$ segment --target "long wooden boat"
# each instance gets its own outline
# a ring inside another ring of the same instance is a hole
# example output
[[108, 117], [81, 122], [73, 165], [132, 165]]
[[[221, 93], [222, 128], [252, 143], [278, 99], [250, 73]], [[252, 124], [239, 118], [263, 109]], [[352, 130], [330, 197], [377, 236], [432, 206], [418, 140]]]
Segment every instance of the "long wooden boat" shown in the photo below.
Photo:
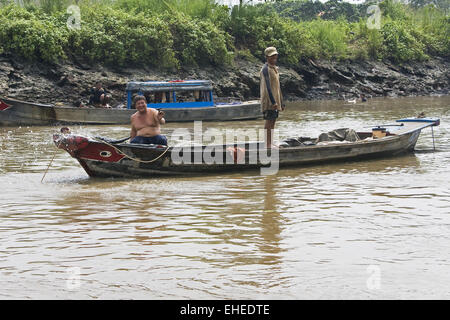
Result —
[[[198, 80], [196, 81], [176, 81], [158, 82], [154, 81], [144, 82], [131, 82], [127, 84], [127, 102], [125, 108], [84, 108], [27, 102], [5, 97], [0, 97], [0, 125], [6, 126], [27, 125], [79, 124], [129, 124], [131, 115], [136, 111], [132, 105], [132, 95], [137, 94], [145, 95], [149, 98], [147, 106], [164, 110], [166, 122], [218, 121], [248, 120], [262, 117], [259, 101], [234, 102], [226, 103], [217, 103], [213, 100], [212, 89], [212, 82]], [[155, 100], [158, 93], [167, 95], [168, 99], [163, 101]], [[190, 94], [193, 101], [188, 101], [182, 94]], [[193, 94], [197, 94], [197, 98]]]
[[422, 129], [440, 124], [440, 119], [422, 118], [397, 119], [395, 130], [386, 131], [386, 136], [381, 138], [373, 138], [373, 132], [358, 132], [359, 141], [350, 142], [335, 142], [315, 144], [316, 139], [308, 138], [299, 138], [295, 139], [301, 145], [292, 146], [288, 145], [277, 150], [266, 150], [262, 142], [253, 142], [242, 144], [206, 146], [171, 146], [131, 144], [123, 142], [117, 143], [104, 139], [88, 137], [70, 134], [55, 134], [52, 139], [58, 148], [65, 150], [80, 163], [90, 177], [151, 177], [163, 175], [174, 175], [199, 174], [229, 171], [241, 171], [247, 169], [295, 166], [316, 163], [364, 158], [373, 158], [383, 156], [393, 156], [403, 153], [413, 151]]

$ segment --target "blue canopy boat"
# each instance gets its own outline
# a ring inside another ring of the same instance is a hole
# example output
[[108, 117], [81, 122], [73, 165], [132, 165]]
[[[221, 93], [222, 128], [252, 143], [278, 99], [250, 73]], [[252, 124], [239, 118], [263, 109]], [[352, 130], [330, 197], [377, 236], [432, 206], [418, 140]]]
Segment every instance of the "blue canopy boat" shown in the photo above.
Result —
[[212, 81], [207, 80], [178, 80], [170, 81], [129, 82], [126, 87], [127, 95], [126, 108], [81, 108], [70, 106], [61, 106], [46, 104], [41, 104], [0, 97], [0, 105], [4, 105], [0, 110], [0, 125], [38, 125], [65, 124], [129, 124], [131, 115], [135, 112], [132, 102], [133, 95], [138, 94], [146, 96], [148, 107], [164, 109], [166, 122], [216, 121], [244, 120], [255, 119], [262, 116], [259, 101], [220, 103], [214, 102]]
[[[215, 105], [213, 97], [213, 89], [211, 81], [207, 80], [192, 80], [184, 81], [179, 80], [175, 81], [167, 81], [129, 82], [126, 87], [127, 95], [127, 108], [129, 109], [133, 108], [132, 103], [132, 99], [133, 95], [138, 94], [148, 97], [148, 94], [154, 94], [155, 98], [148, 101], [148, 107], [157, 108], [183, 108], [214, 107]], [[189, 96], [190, 100], [186, 102], [186, 99], [180, 98], [180, 93], [184, 93], [186, 94], [192, 93]]]

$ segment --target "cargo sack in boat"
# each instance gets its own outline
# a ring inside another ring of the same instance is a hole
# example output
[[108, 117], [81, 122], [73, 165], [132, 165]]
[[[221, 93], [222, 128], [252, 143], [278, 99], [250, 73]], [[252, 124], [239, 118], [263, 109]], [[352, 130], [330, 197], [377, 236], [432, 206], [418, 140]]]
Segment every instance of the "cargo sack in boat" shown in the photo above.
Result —
[[315, 143], [309, 138], [301, 137], [297, 137], [299, 138], [289, 138], [283, 141], [279, 144], [279, 147], [291, 147], [308, 146], [315, 145]]
[[347, 141], [354, 142], [360, 140], [359, 136], [358, 135], [355, 130], [347, 128], [340, 128], [342, 129], [337, 129], [329, 132], [320, 134], [318, 138], [315, 142], [317, 143], [327, 141]]

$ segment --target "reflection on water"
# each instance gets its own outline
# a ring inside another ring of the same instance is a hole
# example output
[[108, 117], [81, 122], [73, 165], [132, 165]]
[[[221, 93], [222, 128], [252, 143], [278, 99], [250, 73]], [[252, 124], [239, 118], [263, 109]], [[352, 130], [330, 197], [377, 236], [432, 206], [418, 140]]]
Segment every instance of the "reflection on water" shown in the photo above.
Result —
[[[449, 176], [449, 97], [399, 99], [373, 99], [366, 104], [346, 105], [342, 102], [304, 102], [290, 105], [277, 124], [281, 139], [295, 135], [312, 136], [339, 127], [362, 128], [425, 112], [430, 116], [441, 117], [442, 125], [434, 129], [437, 151], [432, 153], [431, 130], [424, 131], [419, 139], [416, 153], [398, 157], [352, 162], [344, 162], [285, 169], [273, 176], [260, 176], [258, 171], [195, 177], [145, 179], [89, 179], [74, 159], [59, 150], [43, 184], [39, 183], [55, 151], [50, 138], [57, 128], [45, 127], [0, 128], [0, 233], [2, 241], [0, 248], [0, 298], [109, 298], [188, 299], [231, 298], [235, 299], [362, 298], [449, 298], [450, 278], [448, 271], [450, 255], [448, 249], [450, 230], [448, 184]], [[73, 132], [122, 138], [130, 132], [127, 126], [95, 126], [91, 127], [72, 127]], [[366, 285], [370, 274], [368, 266], [380, 267], [380, 289], [371, 289]], [[204, 129], [241, 128], [241, 122], [203, 124]], [[248, 121], [245, 128], [259, 128], [262, 121]], [[168, 123], [164, 130], [168, 133], [181, 125]], [[181, 126], [193, 129], [192, 123]]]

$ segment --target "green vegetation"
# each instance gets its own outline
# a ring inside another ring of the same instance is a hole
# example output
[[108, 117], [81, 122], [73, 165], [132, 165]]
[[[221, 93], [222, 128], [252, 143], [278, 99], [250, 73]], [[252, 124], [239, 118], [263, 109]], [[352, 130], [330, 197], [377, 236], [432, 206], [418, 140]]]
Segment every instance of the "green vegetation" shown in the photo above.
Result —
[[[120, 67], [131, 64], [165, 68], [178, 68], [183, 66], [222, 65], [231, 63], [234, 57], [249, 59], [262, 59], [263, 48], [272, 45], [279, 49], [281, 62], [294, 65], [302, 59], [312, 58], [335, 59], [388, 59], [398, 62], [427, 59], [431, 56], [441, 56], [446, 57], [450, 56], [448, 1], [433, 0], [434, 6], [424, 4], [422, 0], [412, 1], [410, 6], [391, 0], [383, 0], [379, 5], [382, 13], [380, 29], [370, 29], [367, 25], [367, 9], [373, 2], [356, 5], [336, 0], [325, 3], [302, 0], [289, 0], [273, 2], [252, 6], [248, 5], [229, 7], [216, 4], [213, 0], [52, 0], [0, 0], [0, 52], [19, 56], [32, 61], [41, 61], [52, 63], [67, 59], [90, 63], [98, 63]], [[77, 3], [81, 10], [81, 29], [69, 29], [66, 23], [73, 13], [66, 12], [68, 5]]]

